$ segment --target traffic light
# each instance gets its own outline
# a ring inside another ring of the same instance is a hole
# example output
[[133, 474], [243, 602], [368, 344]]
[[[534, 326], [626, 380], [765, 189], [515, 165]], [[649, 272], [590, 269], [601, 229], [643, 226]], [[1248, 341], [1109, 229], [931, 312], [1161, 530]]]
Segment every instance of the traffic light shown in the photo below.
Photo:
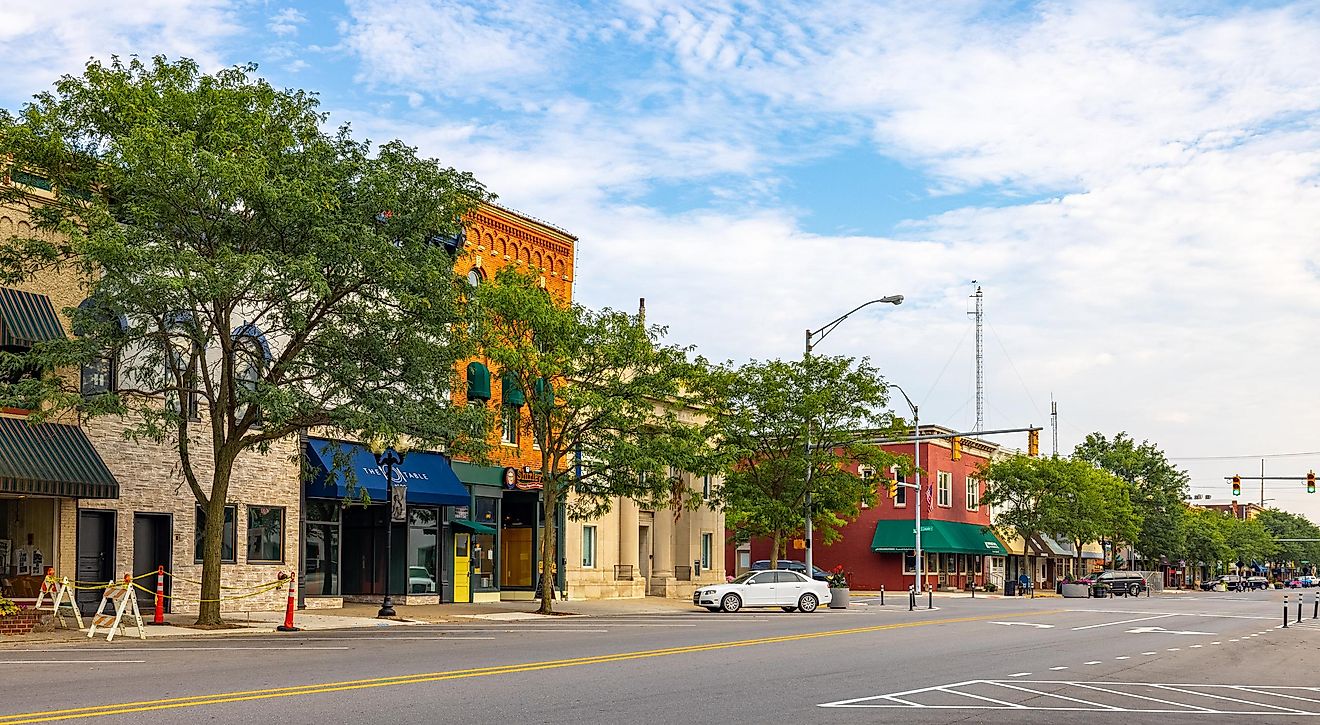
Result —
[[1039, 430], [1028, 430], [1028, 455], [1034, 457], [1039, 455]]
[[899, 488], [899, 481], [895, 480], [889, 480], [887, 489], [888, 496], [892, 499], [897, 499]]
[[1232, 480], [1232, 496], [1237, 497], [1241, 495], [1241, 479], [1239, 475], [1235, 475]]
[[961, 459], [962, 455], [961, 442], [961, 438], [955, 435], [951, 440], [951, 458], [953, 461], [957, 461]]
[[1316, 489], [1316, 475], [1314, 471], [1310, 471], [1307, 475], [1307, 493], [1315, 493]]

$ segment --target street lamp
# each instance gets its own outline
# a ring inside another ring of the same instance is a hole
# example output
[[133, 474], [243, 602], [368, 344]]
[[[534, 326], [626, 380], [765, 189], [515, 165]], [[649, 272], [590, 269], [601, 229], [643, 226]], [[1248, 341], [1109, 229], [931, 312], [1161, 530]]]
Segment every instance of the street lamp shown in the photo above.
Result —
[[922, 554], [921, 529], [921, 500], [922, 496], [920, 471], [919, 408], [898, 384], [889, 383], [889, 387], [899, 390], [913, 414], [914, 456], [914, 487], [916, 499], [913, 503], [914, 513], [914, 590], [920, 594], [924, 562]]
[[[808, 577], [814, 572], [812, 541], [812, 512], [811, 482], [812, 474], [811, 451], [811, 422], [809, 412], [806, 424], [806, 440], [805, 444], [806, 462], [805, 483], [806, 487], [805, 502], [806, 513], [805, 522], [805, 564]], [[804, 366], [809, 360], [814, 345], [820, 342], [842, 322], [854, 313], [872, 304], [883, 303], [898, 305], [904, 301], [903, 295], [890, 295], [878, 299], [869, 301], [862, 304], [814, 331], [809, 329], [805, 330]], [[777, 569], [777, 561], [772, 567]]]
[[378, 466], [384, 468], [389, 502], [391, 508], [385, 531], [385, 550], [384, 593], [382, 605], [377, 614], [378, 618], [395, 617], [396, 613], [393, 607], [390, 582], [392, 565], [392, 542], [393, 524], [398, 521], [406, 521], [406, 504], [401, 506], [396, 504], [396, 489], [393, 478], [394, 467], [402, 464], [410, 448], [406, 439], [396, 437], [389, 444], [375, 436], [369, 442], [368, 447], [374, 456]]

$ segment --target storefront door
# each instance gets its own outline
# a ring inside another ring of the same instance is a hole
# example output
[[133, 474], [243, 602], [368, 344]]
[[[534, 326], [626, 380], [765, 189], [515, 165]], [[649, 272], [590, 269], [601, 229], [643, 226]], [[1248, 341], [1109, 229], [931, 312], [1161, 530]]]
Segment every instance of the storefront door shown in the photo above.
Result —
[[[152, 514], [134, 513], [133, 572], [135, 576], [154, 571], [163, 566], [167, 570], [171, 570], [171, 517], [167, 514]], [[155, 577], [150, 577], [142, 583], [147, 590], [135, 589], [139, 602], [139, 607], [144, 611], [154, 608]], [[166, 577], [164, 603], [167, 613], [170, 608], [169, 589], [170, 577]]]
[[459, 603], [471, 601], [470, 584], [471, 580], [470, 557], [470, 533], [454, 533], [454, 602]]
[[[114, 579], [113, 565], [115, 558], [114, 551], [115, 511], [79, 510], [76, 542], [77, 558], [76, 579], [85, 582], [108, 582]], [[80, 609], [87, 614], [94, 612], [100, 602], [101, 589], [78, 590], [77, 599]]]

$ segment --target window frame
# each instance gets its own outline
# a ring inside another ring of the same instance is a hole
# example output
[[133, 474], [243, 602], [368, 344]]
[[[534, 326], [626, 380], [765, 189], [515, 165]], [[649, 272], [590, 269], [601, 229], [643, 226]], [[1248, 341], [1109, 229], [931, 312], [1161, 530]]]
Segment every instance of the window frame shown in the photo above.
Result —
[[[195, 504], [194, 531], [194, 564], [202, 564], [204, 560], [201, 554], [202, 539], [204, 534], [204, 527], [200, 525], [206, 513], [204, 509], [200, 504]], [[224, 509], [226, 513], [233, 511], [231, 548], [232, 554], [231, 558], [224, 558], [224, 536], [222, 532], [221, 564], [237, 564], [237, 514], [238, 504], [225, 504]]]
[[980, 484], [979, 480], [969, 475], [966, 479], [966, 495], [965, 508], [969, 511], [978, 511], [980, 507]]
[[944, 508], [952, 508], [952, 476], [950, 472], [942, 471], [937, 471], [937, 486], [936, 497], [938, 506]]
[[583, 525], [582, 530], [582, 567], [586, 569], [595, 569], [597, 562], [597, 527], [594, 525]]
[[501, 420], [501, 445], [516, 447], [520, 445], [521, 406], [502, 405]]
[[[248, 517], [246, 535], [247, 542], [245, 560], [248, 564], [261, 565], [284, 564], [286, 556], [285, 549], [287, 542], [287, 507], [257, 504], [247, 504]], [[252, 551], [252, 516], [255, 509], [267, 509], [271, 511], [279, 511], [280, 520], [279, 527], [279, 559], [253, 559], [251, 555]]]
[[713, 532], [701, 532], [700, 545], [700, 556], [701, 566], [703, 571], [709, 571], [711, 567], [711, 561], [713, 557], [714, 543], [714, 536]]
[[[876, 477], [876, 470], [871, 466], [863, 464], [858, 466], [857, 473], [864, 486], [874, 486], [870, 481]], [[871, 506], [862, 500], [859, 507], [863, 510], [868, 510]]]

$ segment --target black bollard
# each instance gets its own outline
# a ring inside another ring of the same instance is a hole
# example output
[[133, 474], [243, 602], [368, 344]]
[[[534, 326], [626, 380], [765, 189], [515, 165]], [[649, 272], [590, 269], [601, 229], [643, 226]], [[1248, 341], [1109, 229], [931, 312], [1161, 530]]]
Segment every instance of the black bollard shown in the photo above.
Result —
[[880, 603], [883, 607], [885, 603], [885, 589], [883, 583], [880, 588]]
[[1288, 628], [1288, 593], [1285, 593], [1284, 599], [1283, 612], [1283, 628]]
[[1302, 619], [1303, 594], [1299, 593], [1298, 600], [1298, 607], [1296, 620], [1299, 624]]
[[913, 611], [915, 608], [915, 595], [914, 591], [911, 587], [909, 590], [909, 611]]
[[933, 587], [928, 584], [928, 609], [933, 609]]
[[1315, 593], [1315, 598], [1313, 614], [1313, 619], [1320, 619], [1320, 592]]

